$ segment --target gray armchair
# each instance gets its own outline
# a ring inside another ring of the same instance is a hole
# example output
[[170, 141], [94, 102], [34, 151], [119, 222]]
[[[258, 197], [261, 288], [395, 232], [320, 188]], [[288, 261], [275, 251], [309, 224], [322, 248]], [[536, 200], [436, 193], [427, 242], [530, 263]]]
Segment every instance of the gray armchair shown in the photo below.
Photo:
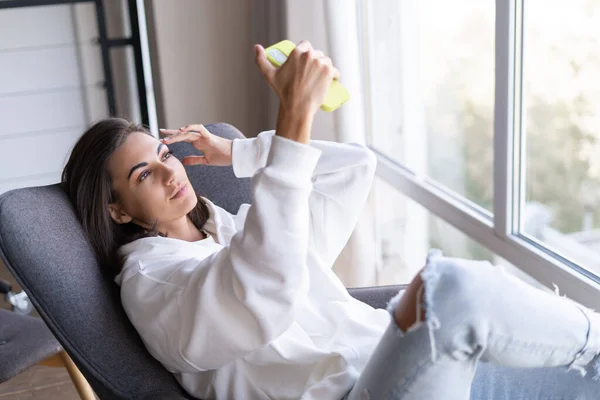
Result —
[[[19, 189], [7, 192], [0, 196], [0, 257], [30, 298], [43, 320], [101, 399], [194, 399], [183, 391], [172, 375], [148, 353], [121, 306], [118, 286], [101, 274], [95, 257], [65, 193], [56, 185]], [[231, 167], [196, 166], [188, 169], [189, 178], [196, 190], [230, 212], [236, 213], [240, 204], [251, 202], [250, 179], [236, 179]], [[402, 286], [348, 289], [353, 296], [375, 307], [381, 308]], [[230, 139], [244, 136], [231, 125], [220, 123], [207, 126], [208, 131]], [[189, 143], [177, 143], [170, 146], [179, 160], [188, 154], [199, 154]]]

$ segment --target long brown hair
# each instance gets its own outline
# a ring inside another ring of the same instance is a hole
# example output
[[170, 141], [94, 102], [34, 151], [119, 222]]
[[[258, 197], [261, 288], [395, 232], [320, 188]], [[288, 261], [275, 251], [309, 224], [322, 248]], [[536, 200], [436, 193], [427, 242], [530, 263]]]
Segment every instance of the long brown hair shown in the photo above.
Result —
[[[73, 205], [78, 218], [96, 254], [102, 270], [112, 279], [120, 272], [124, 261], [118, 257], [117, 250], [121, 246], [139, 238], [164, 235], [156, 230], [156, 224], [148, 230], [132, 222], [123, 224], [115, 223], [110, 214], [108, 204], [116, 202], [118, 197], [113, 189], [111, 177], [108, 170], [108, 159], [124, 142], [130, 133], [139, 132], [153, 136], [144, 126], [132, 123], [122, 118], [108, 118], [99, 121], [89, 128], [78, 140], [62, 173], [61, 185], [67, 194]], [[198, 229], [203, 227], [209, 216], [208, 206], [199, 195], [196, 207], [187, 214]]]

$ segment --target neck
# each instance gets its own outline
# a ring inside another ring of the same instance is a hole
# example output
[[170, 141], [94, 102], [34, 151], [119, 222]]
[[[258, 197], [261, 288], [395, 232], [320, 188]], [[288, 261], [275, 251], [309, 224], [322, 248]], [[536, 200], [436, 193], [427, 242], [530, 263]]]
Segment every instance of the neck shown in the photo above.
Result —
[[178, 219], [159, 224], [158, 230], [170, 238], [174, 238], [191, 242], [200, 240], [205, 238], [205, 236], [193, 223], [189, 217], [186, 215]]

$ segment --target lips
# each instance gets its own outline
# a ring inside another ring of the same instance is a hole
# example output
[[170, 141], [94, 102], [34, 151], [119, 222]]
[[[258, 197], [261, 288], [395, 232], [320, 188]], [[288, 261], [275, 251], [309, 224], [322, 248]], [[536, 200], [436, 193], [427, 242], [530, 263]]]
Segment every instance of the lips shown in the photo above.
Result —
[[177, 198], [182, 197], [187, 191], [187, 185], [185, 184], [181, 184], [183, 185], [179, 185], [170, 198], [171, 200]]

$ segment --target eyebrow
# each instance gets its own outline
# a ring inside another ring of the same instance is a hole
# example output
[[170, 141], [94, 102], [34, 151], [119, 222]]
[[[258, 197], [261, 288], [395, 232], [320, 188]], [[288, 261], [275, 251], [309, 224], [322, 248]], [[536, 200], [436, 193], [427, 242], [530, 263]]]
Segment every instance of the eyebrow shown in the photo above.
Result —
[[[142, 162], [132, 167], [128, 175], [127, 179], [129, 180], [134, 171], [137, 169], [148, 165], [148, 163], [146, 162]], [[158, 155], [163, 147], [166, 147], [166, 145], [162, 143], [161, 142], [157, 148], [157, 150], [156, 154]]]

